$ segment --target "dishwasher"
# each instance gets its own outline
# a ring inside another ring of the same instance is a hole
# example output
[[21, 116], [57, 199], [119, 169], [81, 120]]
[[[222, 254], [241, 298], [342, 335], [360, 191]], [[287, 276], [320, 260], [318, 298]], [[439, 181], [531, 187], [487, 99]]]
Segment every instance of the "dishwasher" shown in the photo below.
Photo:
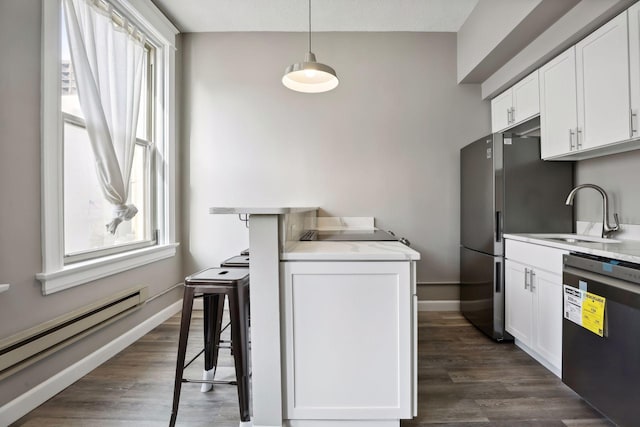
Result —
[[563, 257], [563, 320], [562, 381], [571, 388], [592, 406], [619, 426], [638, 426], [640, 421], [640, 264], [637, 264], [584, 254], [572, 253]]

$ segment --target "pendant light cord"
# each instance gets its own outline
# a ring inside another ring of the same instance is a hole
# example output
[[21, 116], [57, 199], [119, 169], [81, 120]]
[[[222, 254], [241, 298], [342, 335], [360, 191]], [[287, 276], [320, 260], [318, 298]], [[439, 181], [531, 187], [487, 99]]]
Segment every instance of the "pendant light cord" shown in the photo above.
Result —
[[308, 10], [309, 28], [309, 52], [311, 52], [311, 0], [309, 0], [308, 3]]

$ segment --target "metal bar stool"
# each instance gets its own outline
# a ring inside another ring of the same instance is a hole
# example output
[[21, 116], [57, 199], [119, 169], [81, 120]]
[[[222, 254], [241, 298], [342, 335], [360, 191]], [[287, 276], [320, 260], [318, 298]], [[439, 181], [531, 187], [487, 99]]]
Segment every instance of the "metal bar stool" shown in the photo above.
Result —
[[174, 387], [173, 403], [170, 426], [174, 426], [177, 418], [181, 388], [183, 382], [191, 382], [203, 384], [227, 384], [231, 382], [215, 381], [213, 377], [200, 380], [192, 380], [183, 378], [184, 369], [196, 359], [202, 352], [197, 355], [185, 366], [186, 351], [194, 297], [197, 294], [202, 294], [205, 299], [210, 298], [204, 312], [205, 318], [205, 371], [215, 370], [217, 363], [219, 336], [223, 306], [225, 295], [229, 301], [229, 306], [231, 330], [231, 345], [234, 359], [240, 416], [241, 422], [249, 422], [248, 318], [249, 310], [249, 268], [209, 268], [186, 278], [184, 284], [184, 293]]
[[[224, 301], [224, 295], [219, 297], [216, 295], [204, 295], [203, 307], [204, 311], [205, 348], [208, 342], [213, 348], [213, 353], [207, 357], [205, 353], [205, 369], [203, 373], [203, 380], [212, 380], [215, 374], [215, 368], [217, 360], [219, 348], [230, 348], [233, 355], [232, 340], [227, 341], [220, 338], [222, 332], [230, 326], [231, 321], [222, 327], [222, 321]], [[249, 256], [241, 254], [227, 259], [219, 265], [223, 268], [249, 268]], [[206, 392], [210, 390], [213, 384], [209, 383], [202, 383], [201, 392]], [[250, 315], [248, 315], [248, 321], [250, 327]]]
[[[221, 333], [229, 327], [231, 322], [227, 323], [223, 328], [222, 323], [224, 300], [224, 295], [209, 294], [203, 296], [204, 324], [205, 348], [213, 348], [212, 352], [205, 354], [205, 367], [202, 380], [213, 380], [215, 373], [215, 366], [217, 365], [218, 349], [223, 348], [230, 348], [233, 355], [232, 339], [228, 341], [220, 339]], [[242, 255], [229, 258], [221, 263], [219, 267], [228, 268], [249, 268], [249, 255]], [[201, 392], [206, 392], [212, 389], [213, 384], [209, 382], [203, 382], [201, 388]]]
[[242, 255], [232, 257], [222, 262], [220, 266], [226, 268], [232, 268], [241, 267], [248, 268], [249, 266], [250, 259], [249, 255], [244, 255], [240, 254]]

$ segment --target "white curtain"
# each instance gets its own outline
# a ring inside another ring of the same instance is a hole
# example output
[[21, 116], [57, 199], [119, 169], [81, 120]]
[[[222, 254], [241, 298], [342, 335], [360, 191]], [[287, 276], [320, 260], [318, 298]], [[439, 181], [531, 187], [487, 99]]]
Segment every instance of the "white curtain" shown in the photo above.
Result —
[[63, 0], [71, 57], [74, 69], [79, 98], [96, 163], [97, 176], [106, 200], [114, 206], [112, 221], [106, 225], [107, 230], [113, 235], [121, 221], [133, 219], [138, 209], [132, 204], [127, 205], [129, 185], [135, 146], [137, 122], [140, 102], [144, 56], [144, 39], [140, 32], [125, 20], [118, 19], [116, 24], [111, 6], [99, 0]]

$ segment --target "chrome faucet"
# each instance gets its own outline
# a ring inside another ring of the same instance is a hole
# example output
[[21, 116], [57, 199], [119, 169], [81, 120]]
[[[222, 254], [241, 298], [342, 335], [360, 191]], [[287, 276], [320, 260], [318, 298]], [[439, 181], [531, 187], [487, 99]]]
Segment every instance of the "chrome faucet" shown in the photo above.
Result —
[[615, 226], [611, 226], [608, 222], [609, 213], [608, 210], [608, 198], [606, 192], [600, 187], [596, 185], [592, 184], [583, 184], [574, 188], [569, 194], [566, 200], [566, 205], [573, 205], [573, 200], [577, 191], [583, 188], [591, 188], [599, 192], [603, 199], [603, 225], [601, 237], [608, 238], [610, 234], [619, 230], [619, 221], [617, 213], [613, 214]]

